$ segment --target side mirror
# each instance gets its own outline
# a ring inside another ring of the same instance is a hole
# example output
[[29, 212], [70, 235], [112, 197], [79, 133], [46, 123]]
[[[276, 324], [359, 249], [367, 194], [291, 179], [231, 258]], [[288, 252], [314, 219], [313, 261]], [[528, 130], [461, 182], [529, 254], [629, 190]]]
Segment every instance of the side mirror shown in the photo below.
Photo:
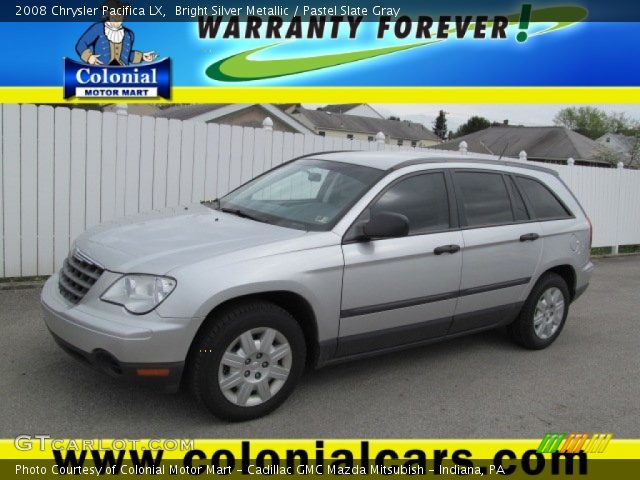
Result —
[[398, 213], [388, 212], [381, 212], [374, 215], [367, 223], [363, 225], [363, 233], [365, 237], [369, 239], [374, 238], [394, 238], [407, 236], [409, 232], [409, 222], [406, 216]]
[[322, 176], [320, 173], [316, 172], [307, 172], [309, 182], [315, 182], [313, 183], [319, 182], [322, 180]]

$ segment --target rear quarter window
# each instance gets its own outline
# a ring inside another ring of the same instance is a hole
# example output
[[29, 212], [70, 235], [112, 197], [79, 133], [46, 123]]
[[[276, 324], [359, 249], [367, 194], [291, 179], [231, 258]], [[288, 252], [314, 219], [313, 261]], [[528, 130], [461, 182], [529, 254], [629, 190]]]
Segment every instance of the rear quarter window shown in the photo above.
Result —
[[532, 210], [533, 216], [538, 220], [569, 218], [573, 215], [552, 192], [549, 188], [544, 185], [539, 181], [524, 177], [517, 177], [517, 183], [523, 193], [526, 197]]

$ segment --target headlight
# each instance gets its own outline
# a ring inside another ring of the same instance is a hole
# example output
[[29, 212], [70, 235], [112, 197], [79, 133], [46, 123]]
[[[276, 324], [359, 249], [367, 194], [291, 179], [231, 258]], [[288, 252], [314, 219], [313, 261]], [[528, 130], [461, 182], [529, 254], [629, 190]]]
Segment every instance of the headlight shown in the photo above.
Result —
[[134, 274], [136, 275], [125, 275], [118, 280], [107, 289], [101, 296], [101, 300], [118, 305], [122, 306], [131, 313], [136, 314], [145, 314], [150, 312], [154, 309], [168, 297], [175, 288], [177, 283], [175, 279], [168, 277]]

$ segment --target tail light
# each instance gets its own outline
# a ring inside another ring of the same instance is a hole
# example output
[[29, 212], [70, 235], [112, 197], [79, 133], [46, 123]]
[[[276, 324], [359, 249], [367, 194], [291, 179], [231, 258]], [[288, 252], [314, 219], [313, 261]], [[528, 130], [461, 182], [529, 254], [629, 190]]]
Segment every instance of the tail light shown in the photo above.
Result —
[[587, 215], [587, 219], [589, 227], [589, 236], [588, 251], [590, 251], [592, 246], [593, 232], [593, 226], [591, 221], [589, 217]]

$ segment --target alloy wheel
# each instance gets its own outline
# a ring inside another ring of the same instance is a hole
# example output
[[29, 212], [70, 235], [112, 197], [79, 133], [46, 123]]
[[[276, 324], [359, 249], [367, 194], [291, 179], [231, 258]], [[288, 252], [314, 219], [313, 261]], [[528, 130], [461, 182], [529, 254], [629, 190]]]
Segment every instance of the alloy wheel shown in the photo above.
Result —
[[255, 328], [244, 332], [233, 341], [226, 349], [221, 359], [218, 371], [218, 383], [221, 391], [227, 400], [236, 405], [244, 407], [250, 407], [259, 405], [271, 399], [285, 384], [290, 374], [293, 356], [289, 343], [284, 335], [276, 329], [270, 328]]
[[534, 329], [537, 336], [541, 339], [546, 340], [553, 336], [558, 330], [564, 317], [565, 309], [565, 300], [562, 291], [556, 287], [551, 287], [543, 292], [539, 298], [534, 311]]

